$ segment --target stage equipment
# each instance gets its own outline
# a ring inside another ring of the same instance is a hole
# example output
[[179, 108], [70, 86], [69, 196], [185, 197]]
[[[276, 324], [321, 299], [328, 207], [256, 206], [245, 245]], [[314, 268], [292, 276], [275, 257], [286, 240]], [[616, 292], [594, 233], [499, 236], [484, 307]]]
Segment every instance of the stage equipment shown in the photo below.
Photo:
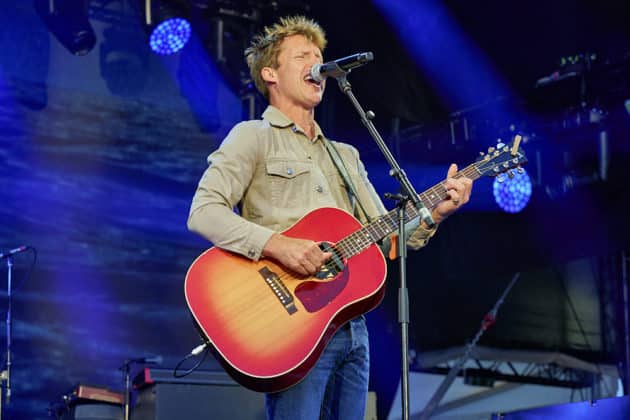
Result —
[[73, 54], [81, 56], [90, 52], [94, 47], [96, 43], [96, 37], [93, 29], [88, 19], [88, 1], [84, 0], [34, 0], [35, 9], [50, 31], [61, 44]]
[[261, 420], [265, 418], [264, 395], [242, 388], [223, 371], [196, 371], [183, 378], [174, 378], [172, 370], [151, 368], [144, 368], [133, 380], [134, 388], [139, 389], [135, 405], [131, 413], [131, 420], [138, 420], [202, 419]]
[[0, 259], [6, 258], [7, 264], [7, 301], [6, 324], [6, 348], [5, 363], [0, 374], [0, 420], [1, 420], [4, 409], [4, 404], [9, 405], [11, 401], [11, 376], [12, 354], [12, 295], [13, 291], [12, 280], [12, 266], [13, 268], [12, 256], [29, 250], [35, 251], [31, 246], [19, 246], [4, 253], [0, 254]]
[[513, 287], [520, 276], [518, 271], [512, 278], [510, 282], [500, 297], [496, 302], [494, 306], [483, 318], [479, 329], [472, 341], [467, 346], [465, 352], [450, 370], [445, 378], [433, 395], [421, 414], [420, 419], [423, 420], [429, 419], [464, 365], [470, 357], [473, 350], [479, 340], [485, 331], [491, 327], [496, 321], [497, 314], [507, 295]]
[[141, 9], [140, 11], [146, 31], [149, 35], [149, 43], [151, 50], [160, 55], [166, 55], [175, 53], [181, 50], [186, 45], [190, 38], [192, 31], [192, 27], [190, 21], [190, 6], [186, 0], [142, 0], [140, 5]]
[[122, 410], [124, 398], [122, 393], [113, 391], [103, 387], [83, 384], [78, 384], [69, 392], [61, 397], [61, 401], [51, 403], [48, 410], [51, 417], [62, 420], [88, 420], [92, 419], [113, 420], [123, 420], [123, 412]]
[[532, 183], [529, 176], [525, 170], [522, 168], [506, 178], [501, 175], [497, 176], [493, 182], [493, 194], [496, 202], [503, 211], [510, 213], [518, 213], [526, 207], [532, 194]]
[[124, 402], [123, 406], [124, 420], [129, 420], [130, 404], [131, 383], [130, 382], [130, 366], [133, 364], [160, 364], [163, 362], [163, 358], [160, 356], [154, 356], [152, 357], [144, 357], [129, 359], [125, 360], [123, 364], [119, 369], [123, 372], [124, 378]]
[[361, 121], [365, 126], [387, 161], [391, 168], [389, 174], [396, 179], [400, 186], [400, 194], [389, 195], [397, 200], [399, 225], [398, 230], [399, 283], [398, 304], [398, 314], [401, 332], [401, 405], [402, 419], [407, 420], [409, 416], [409, 340], [408, 336], [409, 312], [408, 291], [406, 277], [406, 252], [405, 219], [405, 208], [408, 203], [417, 208], [422, 222], [431, 228], [435, 225], [431, 214], [422, 201], [378, 132], [372, 122], [376, 115], [371, 111], [365, 112], [354, 95], [346, 76], [348, 72], [340, 71], [336, 78], [340, 89], [349, 99], [358, 113]]
[[[400, 186], [401, 194], [389, 195], [398, 201], [398, 214], [399, 226], [398, 233], [399, 281], [398, 310], [401, 335], [401, 411], [403, 420], [409, 420], [409, 340], [408, 335], [409, 311], [408, 292], [406, 278], [406, 249], [405, 224], [405, 209], [408, 203], [417, 209], [420, 214], [420, 220], [430, 227], [434, 227], [434, 222], [429, 211], [411, 184], [372, 122], [375, 116], [372, 111], [365, 112], [354, 95], [346, 76], [348, 72], [342, 71], [335, 77], [342, 92], [346, 94], [358, 113], [362, 122], [378, 146], [391, 168], [389, 174], [397, 180]], [[518, 150], [522, 137], [517, 134], [510, 153], [514, 157], [521, 154]], [[508, 163], [504, 168], [496, 167], [496, 175], [515, 166]], [[504, 149], [502, 144], [498, 149]]]
[[337, 77], [345, 75], [355, 68], [363, 65], [373, 60], [373, 52], [366, 52], [364, 53], [359, 53], [329, 62], [321, 64], [316, 64], [312, 66], [310, 73], [311, 78], [317, 82], [321, 82], [328, 77]]

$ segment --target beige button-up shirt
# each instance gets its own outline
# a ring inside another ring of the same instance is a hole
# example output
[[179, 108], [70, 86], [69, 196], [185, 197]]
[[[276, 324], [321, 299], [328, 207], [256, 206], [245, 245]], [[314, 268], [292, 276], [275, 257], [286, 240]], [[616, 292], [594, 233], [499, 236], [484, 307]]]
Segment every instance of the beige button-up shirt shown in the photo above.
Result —
[[[236, 125], [230, 132], [219, 148], [208, 157], [209, 166], [202, 176], [192, 202], [188, 223], [189, 229], [200, 234], [221, 248], [241, 254], [255, 260], [259, 259], [264, 246], [274, 232], [284, 231], [311, 210], [323, 207], [337, 207], [357, 216], [362, 222], [366, 222], [362, 212], [354, 209], [342, 179], [324, 144], [325, 138], [316, 124], [316, 135], [312, 140], [293, 122], [275, 107], [269, 106], [263, 114], [262, 120], [245, 121]], [[386, 213], [385, 208], [367, 177], [367, 173], [356, 149], [348, 144], [334, 142], [345, 164], [360, 201], [371, 219]], [[423, 246], [435, 230], [425, 230], [416, 223], [407, 244], [415, 249]]]

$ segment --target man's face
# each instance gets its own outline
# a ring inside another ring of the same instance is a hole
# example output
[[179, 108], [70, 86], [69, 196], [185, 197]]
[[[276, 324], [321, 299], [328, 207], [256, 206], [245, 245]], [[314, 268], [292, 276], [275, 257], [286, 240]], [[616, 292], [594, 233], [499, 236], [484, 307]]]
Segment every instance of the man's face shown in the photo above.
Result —
[[274, 78], [269, 81], [275, 82], [270, 88], [270, 99], [273, 106], [296, 106], [307, 109], [312, 109], [321, 102], [326, 83], [316, 83], [310, 77], [310, 70], [313, 65], [322, 62], [322, 54], [319, 48], [302, 35], [293, 35], [284, 39], [280, 46], [280, 52], [278, 56], [278, 68], [273, 69]]

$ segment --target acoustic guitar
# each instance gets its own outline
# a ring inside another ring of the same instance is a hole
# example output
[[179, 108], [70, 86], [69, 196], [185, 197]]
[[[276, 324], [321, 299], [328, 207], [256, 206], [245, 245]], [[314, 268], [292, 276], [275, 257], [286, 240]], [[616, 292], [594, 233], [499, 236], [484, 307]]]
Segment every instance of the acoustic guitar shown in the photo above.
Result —
[[[315, 364], [333, 334], [346, 322], [376, 307], [383, 299], [386, 274], [386, 261], [377, 243], [398, 229], [398, 210], [395, 209], [364, 226], [348, 212], [334, 208], [319, 208], [307, 214], [282, 234], [288, 236], [322, 242], [322, 247], [334, 255], [317, 275], [305, 278], [268, 259], [253, 261], [242, 256], [214, 247], [204, 252], [191, 264], [185, 279], [185, 294], [188, 306], [200, 330], [227, 372], [240, 384], [255, 391], [274, 392], [288, 388], [301, 380]], [[476, 162], [458, 172], [454, 178], [466, 177], [474, 180], [486, 175], [493, 176], [518, 168], [527, 161], [519, 145], [522, 137], [517, 135], [510, 145], [499, 144], [496, 148], [492, 148]], [[449, 196], [442, 182], [419, 194], [422, 203], [429, 209]], [[419, 210], [410, 202], [406, 207], [406, 221], [419, 217]]]

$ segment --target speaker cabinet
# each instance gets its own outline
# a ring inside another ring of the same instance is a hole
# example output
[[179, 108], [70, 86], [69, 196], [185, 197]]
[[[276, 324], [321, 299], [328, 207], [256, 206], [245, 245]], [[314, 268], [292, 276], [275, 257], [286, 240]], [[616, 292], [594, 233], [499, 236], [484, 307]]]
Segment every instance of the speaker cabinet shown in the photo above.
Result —
[[122, 407], [118, 405], [103, 403], [105, 404], [95, 403], [80, 403], [70, 407], [62, 414], [58, 418], [62, 420], [123, 420], [124, 417]]
[[134, 405], [130, 413], [130, 420], [205, 420], [210, 419], [253, 420], [265, 420], [264, 394], [251, 391], [239, 385], [223, 372], [213, 371], [200, 371], [183, 378], [174, 378], [171, 370], [145, 368], [143, 372], [134, 379], [134, 386], [139, 388]]

